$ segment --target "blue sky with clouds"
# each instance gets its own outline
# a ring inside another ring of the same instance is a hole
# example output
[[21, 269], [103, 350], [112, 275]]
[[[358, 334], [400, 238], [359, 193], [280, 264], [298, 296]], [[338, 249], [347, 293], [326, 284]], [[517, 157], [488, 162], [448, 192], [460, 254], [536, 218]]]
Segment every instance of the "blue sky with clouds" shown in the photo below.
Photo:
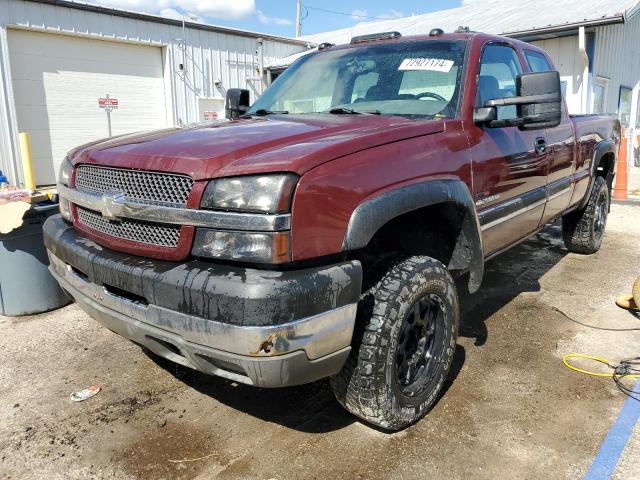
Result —
[[[113, 7], [164, 15], [169, 17], [182, 18], [183, 12], [189, 12], [198, 16], [200, 20], [208, 23], [278, 35], [291, 36], [295, 34], [295, 23], [296, 0], [88, 0], [94, 3]], [[377, 18], [391, 18], [457, 7], [464, 2], [481, 0], [350, 0], [303, 0], [303, 34], [308, 34], [348, 27], [356, 23]]]

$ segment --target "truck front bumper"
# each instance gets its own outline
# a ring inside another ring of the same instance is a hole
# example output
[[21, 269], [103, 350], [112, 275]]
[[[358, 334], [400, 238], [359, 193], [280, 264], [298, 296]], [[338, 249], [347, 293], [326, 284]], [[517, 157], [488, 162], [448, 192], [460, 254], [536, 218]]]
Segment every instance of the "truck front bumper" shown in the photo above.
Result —
[[80, 235], [58, 215], [50, 218], [44, 225], [44, 237], [50, 260], [50, 270], [59, 283], [76, 301], [82, 309], [109, 329], [167, 359], [202, 372], [261, 387], [277, 387], [307, 383], [337, 373], [342, 367], [350, 351], [358, 299], [360, 294], [362, 272], [359, 262], [345, 262], [333, 265], [292, 271], [266, 271], [198, 261], [179, 263], [145, 259], [108, 250]]

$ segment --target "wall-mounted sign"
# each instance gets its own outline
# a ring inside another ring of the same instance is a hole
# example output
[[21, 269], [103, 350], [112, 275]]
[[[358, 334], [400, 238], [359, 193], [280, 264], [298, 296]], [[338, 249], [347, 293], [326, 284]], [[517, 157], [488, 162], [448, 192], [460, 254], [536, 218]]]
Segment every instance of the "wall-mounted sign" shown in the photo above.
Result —
[[112, 138], [112, 132], [111, 119], [110, 115], [113, 110], [118, 109], [119, 104], [119, 100], [116, 98], [111, 98], [109, 94], [106, 94], [106, 96], [98, 99], [98, 104], [99, 108], [104, 110], [107, 115], [108, 136]]
[[203, 113], [204, 119], [205, 121], [210, 120], [215, 120], [219, 118], [218, 112], [214, 111], [204, 111]]
[[99, 98], [98, 100], [98, 104], [99, 108], [104, 109], [112, 110], [117, 109], [119, 104], [119, 100], [115, 98], [112, 98], [107, 97], [103, 98]]

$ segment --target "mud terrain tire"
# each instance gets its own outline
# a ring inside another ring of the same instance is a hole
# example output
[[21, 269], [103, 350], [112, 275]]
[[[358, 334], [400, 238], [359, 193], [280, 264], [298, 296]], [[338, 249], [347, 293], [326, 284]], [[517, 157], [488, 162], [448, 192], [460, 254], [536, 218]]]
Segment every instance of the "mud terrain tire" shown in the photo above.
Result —
[[446, 379], [454, 356], [459, 318], [458, 298], [455, 283], [444, 265], [435, 259], [424, 256], [415, 256], [394, 262], [379, 281], [364, 292], [359, 303], [356, 329], [352, 351], [342, 371], [331, 379], [332, 388], [338, 401], [349, 411], [367, 422], [388, 430], [398, 430], [415, 422], [424, 416], [435, 403]]
[[570, 252], [585, 254], [593, 254], [599, 250], [603, 240], [609, 208], [609, 193], [607, 183], [603, 177], [597, 176], [587, 204], [585, 208], [565, 215], [562, 220], [562, 232], [565, 245]]

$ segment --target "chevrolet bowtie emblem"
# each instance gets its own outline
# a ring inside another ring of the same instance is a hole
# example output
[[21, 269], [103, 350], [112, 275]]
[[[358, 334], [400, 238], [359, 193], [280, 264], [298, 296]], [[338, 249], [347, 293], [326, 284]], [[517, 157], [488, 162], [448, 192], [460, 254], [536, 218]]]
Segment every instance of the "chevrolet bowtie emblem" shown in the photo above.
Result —
[[103, 217], [110, 220], [117, 219], [120, 215], [122, 206], [125, 196], [121, 193], [107, 195], [107, 193], [101, 197], [102, 203], [100, 206], [100, 211]]

